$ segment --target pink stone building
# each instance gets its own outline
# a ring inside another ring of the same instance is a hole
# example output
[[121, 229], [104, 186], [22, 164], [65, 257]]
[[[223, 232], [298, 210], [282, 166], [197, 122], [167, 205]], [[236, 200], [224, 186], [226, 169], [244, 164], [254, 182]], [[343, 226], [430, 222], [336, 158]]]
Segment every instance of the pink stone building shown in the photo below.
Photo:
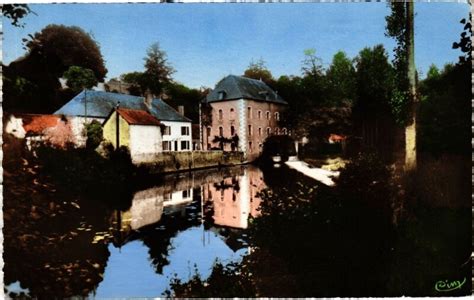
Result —
[[287, 129], [279, 125], [280, 115], [288, 104], [278, 94], [262, 81], [240, 76], [229, 75], [220, 81], [201, 103], [201, 142], [203, 150], [222, 149], [226, 151], [238, 150], [244, 152], [248, 160], [255, 160], [261, 153], [265, 139], [272, 135], [288, 134]]

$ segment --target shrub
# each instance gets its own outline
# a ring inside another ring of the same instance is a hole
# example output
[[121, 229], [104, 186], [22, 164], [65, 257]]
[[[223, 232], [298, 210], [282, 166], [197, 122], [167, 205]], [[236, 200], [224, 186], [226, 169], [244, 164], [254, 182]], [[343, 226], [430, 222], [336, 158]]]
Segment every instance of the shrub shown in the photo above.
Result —
[[102, 125], [96, 120], [94, 120], [90, 123], [85, 125], [86, 135], [87, 138], [86, 143], [86, 148], [89, 149], [93, 150], [97, 148], [102, 141], [103, 139], [103, 130]]

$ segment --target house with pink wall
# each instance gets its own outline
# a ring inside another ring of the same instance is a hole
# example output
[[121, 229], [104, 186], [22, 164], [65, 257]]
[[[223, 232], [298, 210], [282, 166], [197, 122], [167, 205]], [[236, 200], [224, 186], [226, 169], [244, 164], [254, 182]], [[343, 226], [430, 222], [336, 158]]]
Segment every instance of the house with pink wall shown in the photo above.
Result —
[[216, 86], [201, 103], [200, 108], [201, 121], [200, 130], [202, 149], [206, 150], [221, 149], [225, 151], [242, 151], [246, 156], [247, 160], [254, 160], [261, 154], [264, 142], [267, 137], [274, 135], [288, 134], [287, 128], [283, 127], [279, 124], [281, 114], [288, 104], [278, 94], [262, 81], [241, 76], [229, 75], [218, 82]]

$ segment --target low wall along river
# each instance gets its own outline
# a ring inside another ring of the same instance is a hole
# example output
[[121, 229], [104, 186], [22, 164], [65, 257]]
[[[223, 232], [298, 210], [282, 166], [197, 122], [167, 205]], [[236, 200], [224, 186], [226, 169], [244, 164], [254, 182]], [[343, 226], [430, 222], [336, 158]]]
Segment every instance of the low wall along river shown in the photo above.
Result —
[[164, 152], [157, 155], [151, 159], [147, 159], [148, 163], [141, 163], [137, 166], [147, 168], [152, 173], [164, 173], [181, 171], [219, 166], [230, 166], [245, 163], [245, 158], [242, 152], [207, 151], [192, 151], [188, 152]]

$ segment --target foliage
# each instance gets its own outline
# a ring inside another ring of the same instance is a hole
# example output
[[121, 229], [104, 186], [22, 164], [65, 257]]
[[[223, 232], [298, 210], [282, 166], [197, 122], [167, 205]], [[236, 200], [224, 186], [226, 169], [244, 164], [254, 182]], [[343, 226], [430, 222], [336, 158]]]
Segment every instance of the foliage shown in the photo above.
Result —
[[386, 218], [390, 221], [390, 187], [389, 183], [390, 177], [390, 171], [376, 154], [370, 153], [361, 154], [355, 159], [347, 164], [345, 168], [341, 173], [336, 182], [338, 185], [343, 198], [349, 198], [360, 203], [363, 203], [373, 207], [380, 208]]
[[[4, 67], [4, 76], [5, 80], [4, 91], [4, 108], [8, 111], [16, 111], [30, 113], [51, 113], [61, 107], [65, 102], [70, 100], [70, 93], [62, 91], [59, 79], [72, 65], [92, 70], [98, 81], [103, 80], [107, 72], [99, 47], [90, 34], [85, 33], [81, 28], [73, 26], [56, 25], [52, 24], [47, 26], [40, 31], [24, 39], [28, 53], [23, 57]], [[31, 83], [26, 91], [18, 88], [18, 78], [22, 78]]]
[[33, 13], [27, 4], [3, 4], [2, 7], [3, 16], [9, 19], [10, 19], [12, 25], [16, 27], [24, 27], [24, 24], [21, 23], [21, 19], [27, 16], [28, 14]]
[[72, 66], [62, 75], [67, 81], [66, 83], [71, 90], [77, 93], [84, 89], [89, 89], [97, 84], [97, 80], [94, 75], [94, 72], [90, 69], [83, 68], [78, 66]]
[[441, 73], [437, 76], [430, 76], [420, 83], [420, 93], [424, 99], [420, 102], [419, 119], [419, 142], [420, 151], [427, 152], [438, 155], [442, 153], [463, 153], [467, 154], [470, 150], [471, 124], [471, 120], [470, 116], [471, 112], [471, 70], [469, 64], [460, 64], [456, 65], [446, 65]]
[[378, 113], [390, 111], [389, 104], [392, 92], [394, 79], [394, 71], [388, 60], [388, 55], [382, 45], [377, 45], [372, 48], [364, 48], [355, 59], [357, 72], [356, 73], [356, 81], [357, 85], [356, 92], [356, 108], [363, 114], [369, 116], [373, 116]]
[[318, 57], [316, 55], [316, 49], [312, 48], [308, 49], [305, 49], [304, 52], [305, 57], [302, 63], [303, 64], [302, 68], [302, 72], [304, 76], [308, 76], [313, 78], [316, 79], [322, 76], [323, 74], [322, 60]]
[[471, 56], [472, 44], [471, 40], [472, 32], [472, 25], [471, 23], [472, 15], [470, 12], [469, 16], [469, 20], [463, 19], [459, 22], [464, 25], [463, 32], [461, 33], [461, 37], [459, 42], [454, 42], [452, 48], [456, 49], [460, 48], [464, 55], [459, 57], [460, 64], [461, 63], [471, 63]]
[[85, 128], [87, 140], [86, 141], [86, 148], [92, 150], [96, 149], [103, 140], [103, 130], [102, 126], [98, 121], [94, 120], [90, 123], [86, 124]]
[[144, 96], [146, 92], [147, 87], [146, 84], [145, 76], [143, 72], [131, 72], [129, 73], [121, 74], [120, 79], [126, 83], [130, 84], [130, 86], [128, 90], [131, 95], [140, 96]]
[[233, 142], [233, 140], [232, 138], [228, 138], [223, 136], [214, 136], [212, 143], [218, 143], [219, 145], [219, 149], [222, 150], [223, 150], [225, 145]]
[[56, 77], [60, 77], [70, 66], [78, 66], [92, 70], [97, 80], [102, 82], [107, 72], [100, 49], [97, 43], [92, 36], [79, 27], [51, 24], [41, 30], [33, 35], [29, 35], [28, 38], [23, 40], [28, 51], [28, 56], [33, 57], [38, 56], [47, 67], [47, 70], [52, 73]]
[[328, 102], [334, 105], [340, 105], [344, 101], [352, 101], [355, 95], [356, 84], [355, 80], [356, 76], [355, 69], [352, 62], [343, 51], [338, 51], [334, 56], [331, 64], [326, 74], [328, 85], [329, 85]]
[[267, 85], [272, 86], [274, 81], [273, 77], [270, 71], [266, 65], [266, 63], [261, 57], [259, 60], [255, 61], [252, 60], [247, 68], [244, 72], [244, 76], [250, 78], [256, 79], [257, 80], [261, 80], [267, 84]]
[[149, 47], [147, 51], [147, 55], [144, 59], [145, 63], [144, 81], [147, 88], [152, 94], [156, 95], [160, 95], [167, 83], [171, 82], [171, 75], [176, 71], [169, 65], [166, 53], [160, 48], [159, 43], [154, 43]]
[[189, 281], [184, 283], [180, 280], [176, 278], [172, 279], [170, 286], [173, 292], [168, 290], [164, 293], [168, 298], [173, 297], [183, 298], [200, 296], [204, 298], [215, 297], [223, 297], [227, 298], [236, 297], [254, 297], [256, 292], [252, 282], [250, 279], [251, 275], [241, 265], [233, 263], [225, 265], [219, 262], [216, 262], [213, 267], [211, 275], [206, 280], [202, 279], [196, 269], [195, 274]]
[[201, 100], [205, 97], [205, 93], [201, 90], [189, 88], [182, 84], [176, 82], [172, 82], [166, 85], [166, 90], [168, 98], [166, 102], [176, 109], [179, 106], [183, 106], [185, 109], [185, 116], [191, 119], [195, 123], [199, 123], [199, 104]]
[[392, 37], [396, 40], [397, 44], [394, 50], [394, 59], [393, 61], [395, 72], [396, 83], [394, 87], [393, 99], [390, 101], [393, 113], [398, 124], [403, 125], [407, 123], [409, 115], [408, 116], [410, 99], [409, 89], [407, 48], [409, 44], [408, 35], [408, 30], [406, 26], [408, 17], [408, 13], [406, 5], [404, 2], [392, 2], [388, 4], [391, 8], [391, 15], [386, 17], [386, 36]]

